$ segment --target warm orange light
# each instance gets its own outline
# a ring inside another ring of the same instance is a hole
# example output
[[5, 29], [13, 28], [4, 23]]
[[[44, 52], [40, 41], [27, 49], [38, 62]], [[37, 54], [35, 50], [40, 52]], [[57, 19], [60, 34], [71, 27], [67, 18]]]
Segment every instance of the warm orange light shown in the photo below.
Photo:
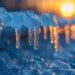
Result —
[[53, 38], [54, 40], [53, 35], [53, 27], [51, 26], [49, 26], [50, 35], [50, 39], [51, 41], [49, 42], [53, 43]]
[[58, 38], [57, 29], [58, 28], [54, 27], [54, 46], [56, 53], [58, 50]]
[[47, 37], [47, 29], [48, 28], [44, 27], [44, 38], [46, 41]]
[[69, 2], [70, 3], [62, 3], [60, 9], [60, 11], [62, 15], [63, 16], [67, 18], [71, 17], [74, 13], [74, 7], [73, 3]]
[[15, 28], [16, 38], [16, 48], [19, 48], [19, 43], [20, 37], [17, 30]]
[[71, 28], [71, 39], [75, 40], [75, 25], [72, 25]]

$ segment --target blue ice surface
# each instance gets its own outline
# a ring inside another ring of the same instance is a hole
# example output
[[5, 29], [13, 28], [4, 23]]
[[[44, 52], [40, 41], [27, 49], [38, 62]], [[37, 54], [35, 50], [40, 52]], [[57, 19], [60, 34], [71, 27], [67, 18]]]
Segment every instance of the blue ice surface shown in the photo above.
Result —
[[[41, 15], [36, 15], [33, 11], [19, 12], [11, 12], [7, 13], [7, 11], [5, 9], [1, 8], [2, 13], [0, 12], [1, 16], [0, 14], [0, 19], [5, 20], [6, 28], [4, 28], [0, 34], [0, 75], [52, 75], [54, 73], [57, 75], [75, 75], [75, 41], [73, 40], [72, 39], [69, 45], [66, 44], [65, 39], [65, 35], [63, 34], [59, 36], [60, 40], [59, 38], [59, 45], [60, 45], [59, 49], [57, 53], [55, 53], [54, 44], [52, 44], [48, 41], [50, 41], [49, 38], [46, 40], [43, 39], [43, 33], [40, 35], [39, 46], [38, 50], [34, 50], [33, 45], [31, 46], [28, 45], [28, 39], [26, 38], [28, 38], [27, 34], [28, 36], [28, 31], [27, 31], [29, 27], [33, 29], [33, 28], [35, 24], [37, 25], [41, 23], [42, 24], [41, 26], [45, 25], [41, 22], [43, 22], [47, 24], [44, 26], [48, 26], [48, 22], [49, 24], [51, 23], [54, 27], [53, 21], [51, 22], [49, 22], [49, 20], [51, 21], [52, 15], [48, 14], [45, 15], [43, 19], [39, 17]], [[21, 47], [18, 49], [16, 49], [15, 44], [15, 33], [14, 28], [20, 29], [18, 28], [23, 25], [24, 26], [22, 30], [21, 28], [21, 37], [22, 35], [21, 43]], [[63, 23], [64, 23], [64, 21], [61, 17], [61, 21], [58, 17], [59, 20], [58, 20], [60, 24]], [[39, 26], [36, 26], [36, 30], [38, 27]], [[11, 26], [12, 27], [7, 27], [7, 26]], [[49, 35], [50, 34], [46, 35], [49, 36]], [[23, 34], [25, 33], [26, 35]], [[12, 20], [11, 18], [12, 16]], [[16, 16], [13, 16], [14, 15]], [[44, 19], [46, 20], [43, 20]]]
[[[12, 12], [14, 11], [9, 12], [7, 11], [2, 7], [0, 7], [0, 20], [4, 21], [5, 25], [5, 27], [11, 26], [12, 27], [18, 30], [23, 26], [23, 25], [28, 27], [29, 28], [34, 29], [34, 28], [38, 29], [38, 27], [43, 26], [55, 26], [56, 24], [53, 20], [53, 16], [54, 18], [55, 14], [49, 13], [37, 14], [33, 11], [21, 11], [17, 12], [19, 11]], [[75, 24], [75, 18], [72, 19], [72, 18], [69, 20], [64, 19], [61, 17], [57, 16], [57, 18], [59, 26], [64, 26], [68, 23], [73, 24]]]

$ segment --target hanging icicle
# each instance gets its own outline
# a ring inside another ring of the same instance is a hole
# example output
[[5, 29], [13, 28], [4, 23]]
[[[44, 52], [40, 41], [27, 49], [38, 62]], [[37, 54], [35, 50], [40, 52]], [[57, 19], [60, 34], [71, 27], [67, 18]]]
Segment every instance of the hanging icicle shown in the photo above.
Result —
[[20, 46], [20, 35], [17, 29], [15, 29], [16, 37], [16, 48], [19, 48]]
[[51, 26], [49, 26], [50, 36], [50, 42], [53, 43], [53, 27]]
[[33, 35], [32, 31], [29, 27], [29, 33], [28, 31], [29, 35], [29, 45], [32, 45], [33, 39], [32, 35]]
[[[41, 32], [39, 35], [39, 28], [37, 31], [37, 41], [39, 41]], [[41, 31], [41, 28], [40, 29]]]
[[70, 42], [70, 29], [69, 25], [66, 25], [65, 28], [65, 40], [68, 45]]
[[41, 27], [39, 27], [39, 34], [41, 34]]
[[75, 40], [75, 25], [72, 25], [71, 28], [71, 39], [74, 40]]
[[53, 27], [54, 33], [54, 46], [56, 53], [58, 49], [58, 40], [57, 29], [56, 27]]
[[54, 40], [55, 48], [56, 52], [57, 52], [59, 44], [58, 42], [59, 38], [59, 30], [58, 32], [59, 29], [57, 17], [58, 16], [54, 15], [53, 19], [55, 23], [54, 32]]
[[47, 37], [47, 29], [44, 25], [43, 29], [44, 31], [44, 38], [46, 41]]
[[37, 50], [38, 48], [38, 33], [36, 29], [34, 27], [34, 49]]

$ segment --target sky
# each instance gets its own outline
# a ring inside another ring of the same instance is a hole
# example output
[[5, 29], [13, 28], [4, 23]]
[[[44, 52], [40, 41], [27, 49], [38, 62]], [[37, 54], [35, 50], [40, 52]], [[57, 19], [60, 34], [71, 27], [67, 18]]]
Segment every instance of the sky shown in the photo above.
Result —
[[32, 9], [36, 10], [40, 12], [45, 12], [46, 11], [47, 12], [51, 10], [52, 11], [54, 7], [58, 6], [60, 3], [60, 2], [65, 1], [70, 1], [74, 3], [75, 1], [75, 0], [0, 0], [0, 6], [3, 6], [8, 9], [20, 9], [24, 10], [28, 9]]
[[63, 2], [69, 2], [74, 4], [74, 9], [75, 7], [75, 0], [0, 0], [0, 6], [2, 6], [6, 8], [8, 10], [33, 10], [38, 12], [43, 13], [47, 12], [52, 13], [59, 15], [61, 15], [60, 10], [59, 12], [62, 1]]

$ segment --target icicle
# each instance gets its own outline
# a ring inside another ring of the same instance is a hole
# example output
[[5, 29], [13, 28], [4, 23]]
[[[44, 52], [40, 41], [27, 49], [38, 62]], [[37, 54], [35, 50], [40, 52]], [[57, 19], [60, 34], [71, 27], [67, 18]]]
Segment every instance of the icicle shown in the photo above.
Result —
[[19, 48], [20, 46], [20, 35], [17, 29], [15, 29], [16, 37], [16, 48]]
[[[39, 28], [37, 31], [37, 41], [39, 41], [40, 36], [39, 32]], [[41, 29], [41, 28], [40, 27], [40, 29]]]
[[57, 53], [58, 47], [58, 43], [59, 45], [58, 41], [59, 37], [59, 30], [58, 32], [59, 29], [57, 17], [55, 14], [53, 17], [53, 19], [55, 23], [56, 27], [54, 27], [54, 39], [55, 49]]
[[37, 50], [38, 48], [38, 33], [34, 27], [34, 49]]
[[75, 25], [72, 25], [71, 28], [71, 39], [75, 40]]
[[58, 28], [54, 27], [54, 46], [56, 53], [58, 49], [58, 38], [57, 29]]
[[50, 42], [53, 43], [53, 27], [51, 26], [49, 26], [50, 36]]
[[46, 27], [42, 28], [44, 29], [44, 38], [46, 41], [47, 37], [47, 28]]
[[66, 25], [65, 28], [65, 40], [68, 45], [70, 42], [70, 30], [69, 25]]
[[53, 19], [55, 23], [55, 25], [57, 29], [57, 35], [59, 39], [59, 26], [57, 18], [56, 14], [55, 16], [54, 14]]
[[32, 35], [32, 31], [29, 27], [29, 45], [32, 45], [33, 39]]
[[39, 34], [41, 34], [41, 28], [39, 26]]

